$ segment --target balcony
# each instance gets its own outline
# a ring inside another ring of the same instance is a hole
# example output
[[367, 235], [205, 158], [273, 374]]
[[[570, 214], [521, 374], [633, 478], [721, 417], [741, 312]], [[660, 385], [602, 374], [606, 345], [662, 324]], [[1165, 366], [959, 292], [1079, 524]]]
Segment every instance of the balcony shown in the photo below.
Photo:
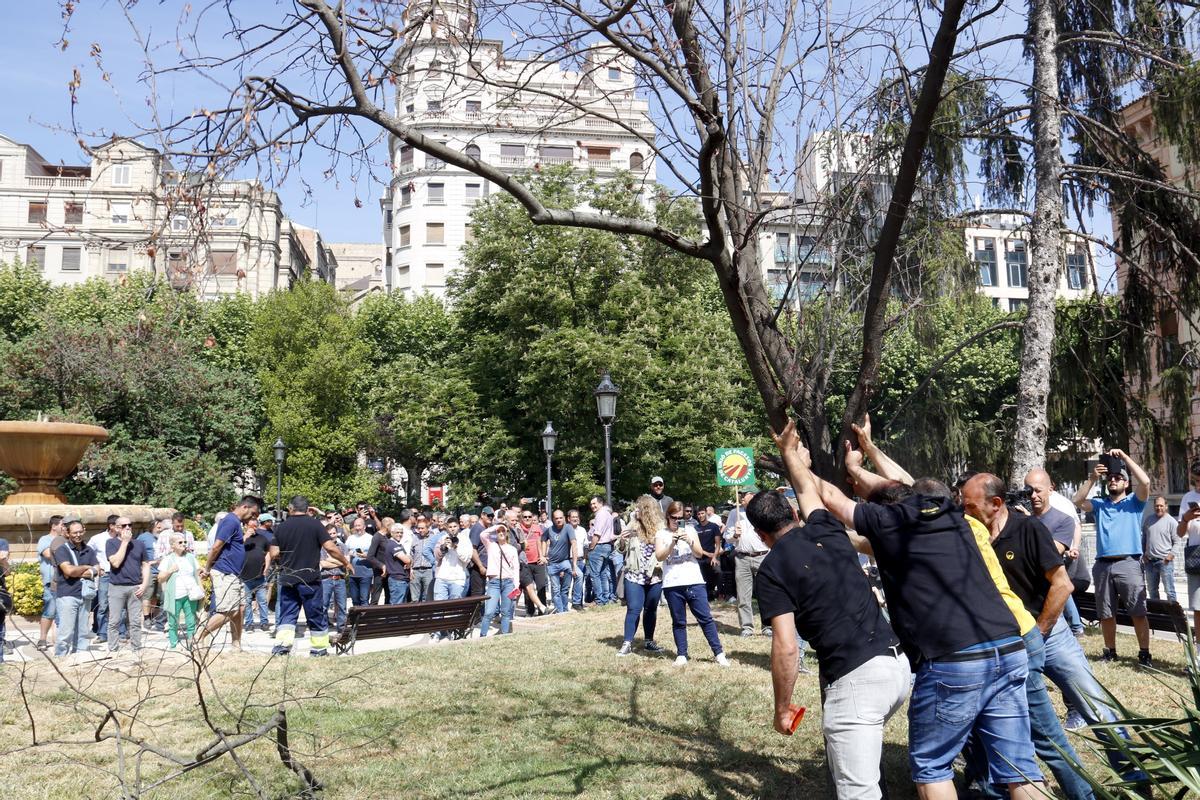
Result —
[[613, 160], [609, 158], [588, 158], [587, 163], [588, 167], [599, 170], [607, 170], [613, 168]]
[[66, 189], [87, 188], [90, 178], [78, 177], [40, 176], [26, 176], [26, 183], [28, 187], [45, 188], [59, 188]]
[[483, 119], [483, 114], [479, 111], [467, 111], [464, 115], [465, 120], [469, 122], [481, 122]]
[[511, 168], [522, 168], [526, 166], [528, 162], [528, 157], [523, 155], [521, 156], [505, 156], [503, 155], [498, 157], [497, 162], [499, 166]]
[[606, 119], [591, 117], [587, 117], [584, 121], [584, 127], [591, 129], [602, 129], [609, 130], [617, 128], [616, 124]]
[[545, 166], [572, 164], [574, 161], [573, 157], [569, 156], [545, 156], [538, 159], [540, 163]]

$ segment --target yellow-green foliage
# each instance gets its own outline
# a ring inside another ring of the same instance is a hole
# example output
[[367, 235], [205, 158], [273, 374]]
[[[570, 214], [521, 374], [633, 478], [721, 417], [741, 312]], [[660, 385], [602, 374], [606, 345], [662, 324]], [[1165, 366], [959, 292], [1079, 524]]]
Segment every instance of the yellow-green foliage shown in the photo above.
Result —
[[41, 613], [43, 606], [42, 598], [43, 588], [40, 575], [23, 572], [15, 572], [7, 577], [7, 588], [13, 599], [14, 614], [29, 616], [37, 615]]

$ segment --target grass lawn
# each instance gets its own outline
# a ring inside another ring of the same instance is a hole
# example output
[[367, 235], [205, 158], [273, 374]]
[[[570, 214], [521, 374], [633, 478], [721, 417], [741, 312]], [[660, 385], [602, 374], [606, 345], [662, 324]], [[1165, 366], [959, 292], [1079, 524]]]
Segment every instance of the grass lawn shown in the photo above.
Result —
[[[810, 710], [794, 738], [781, 737], [772, 730], [768, 638], [739, 639], [732, 607], [718, 608], [723, 641], [735, 665], [727, 671], [716, 666], [698, 628], [689, 628], [692, 663], [681, 669], [673, 667], [669, 615], [660, 608], [658, 638], [670, 656], [617, 658], [623, 609], [596, 610], [540, 621], [514, 636], [345, 658], [272, 660], [253, 654], [220, 656], [210, 670], [209, 712], [231, 730], [246, 705], [244, 730], [269, 717], [279, 699], [288, 698], [291, 739], [296, 756], [325, 784], [326, 798], [532, 798], [578, 796], [595, 798], [819, 798], [831, 796], [825, 773], [816, 675], [799, 677], [796, 700]], [[0, 769], [5, 799], [119, 797], [117, 743], [91, 741], [100, 716], [96, 705], [65, 690], [60, 676], [44, 665], [34, 665], [25, 675], [26, 692], [42, 746], [30, 749], [31, 727], [17, 688], [21, 667], [11, 663], [0, 667]], [[81, 676], [85, 692], [131, 708], [145, 696], [134, 721], [124, 720], [125, 730], [180, 753], [194, 753], [209, 744], [188, 663], [178, 657], [138, 672], [91, 668], [67, 671]], [[1173, 692], [1135, 668], [1129, 657], [1116, 665], [1094, 665], [1099, 679], [1136, 711], [1174, 715]], [[235, 764], [226, 756], [147, 795], [173, 800], [254, 795]], [[281, 765], [272, 740], [265, 739], [236, 751], [266, 796], [283, 797], [300, 791], [300, 781]], [[901, 713], [886, 729], [886, 754], [893, 799], [916, 796], [907, 778], [906, 724]], [[1168, 686], [1183, 690], [1181, 646], [1157, 640], [1153, 647]], [[144, 784], [164, 775], [164, 761], [147, 755], [140, 764]], [[1122, 655], [1136, 655], [1133, 637], [1120, 637]], [[1090, 656], [1098, 656], [1101, 641], [1095, 633], [1085, 643]], [[135, 765], [125, 749], [126, 775], [132, 781]]]

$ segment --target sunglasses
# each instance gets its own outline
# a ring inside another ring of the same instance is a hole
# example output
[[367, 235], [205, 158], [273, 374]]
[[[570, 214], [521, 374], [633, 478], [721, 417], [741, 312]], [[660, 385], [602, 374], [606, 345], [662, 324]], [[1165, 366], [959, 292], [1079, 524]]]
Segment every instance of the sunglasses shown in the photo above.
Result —
[[670, 519], [678, 521], [682, 521], [685, 517], [681, 515], [674, 515], [676, 516], [671, 516]]

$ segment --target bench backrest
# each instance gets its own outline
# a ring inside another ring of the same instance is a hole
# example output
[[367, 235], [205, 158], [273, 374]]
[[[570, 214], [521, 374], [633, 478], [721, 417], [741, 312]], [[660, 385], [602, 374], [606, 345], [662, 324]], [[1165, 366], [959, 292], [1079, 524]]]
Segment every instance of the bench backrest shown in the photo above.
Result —
[[347, 626], [355, 629], [356, 639], [364, 639], [458, 630], [469, 627], [486, 598], [480, 595], [461, 599], [351, 608], [347, 616]]
[[[1150, 629], [1181, 634], [1187, 630], [1186, 619], [1183, 609], [1177, 602], [1160, 599], [1147, 599], [1147, 618]], [[1097, 621], [1095, 596], [1093, 592], [1077, 592], [1073, 595], [1081, 617], [1090, 621]], [[1126, 610], [1122, 607], [1117, 610], [1115, 617], [1118, 624], [1132, 626], [1132, 620]]]

